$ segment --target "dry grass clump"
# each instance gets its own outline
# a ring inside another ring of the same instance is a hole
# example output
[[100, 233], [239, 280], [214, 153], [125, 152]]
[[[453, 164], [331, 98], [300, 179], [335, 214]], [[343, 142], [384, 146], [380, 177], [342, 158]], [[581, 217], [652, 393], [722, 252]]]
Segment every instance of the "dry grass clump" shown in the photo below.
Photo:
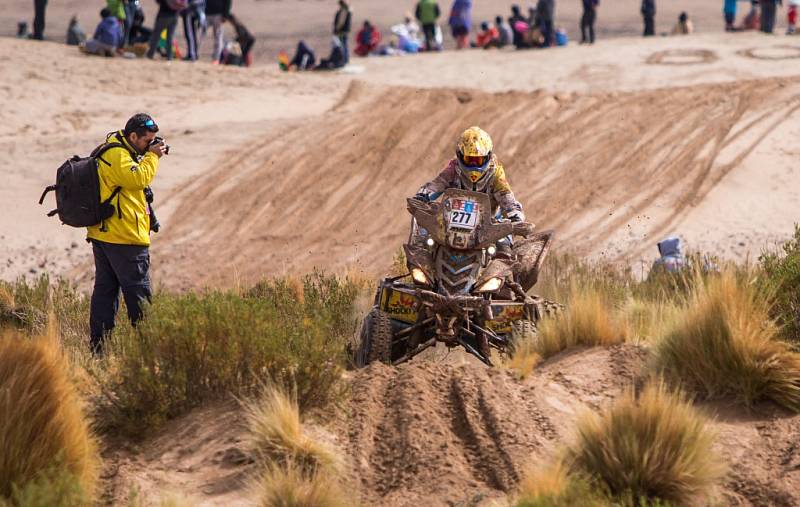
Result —
[[535, 351], [543, 358], [548, 358], [566, 349], [579, 346], [608, 346], [626, 341], [631, 332], [626, 321], [617, 317], [612, 298], [600, 288], [591, 286], [581, 286], [573, 285], [567, 305], [563, 313], [556, 318], [543, 320], [540, 326]]
[[546, 467], [530, 467], [525, 470], [518, 489], [516, 507], [554, 507], [569, 506], [594, 507], [610, 507], [611, 503], [607, 501], [603, 495], [596, 491], [588, 481], [571, 472], [561, 459]]
[[307, 435], [302, 424], [297, 402], [276, 384], [266, 388], [260, 399], [246, 406], [250, 431], [250, 446], [265, 469], [264, 473], [254, 484], [255, 493], [259, 499], [259, 505], [273, 507], [334, 507], [352, 505], [338, 484], [338, 469], [339, 461], [332, 450]]
[[638, 397], [631, 390], [602, 415], [590, 414], [579, 420], [577, 440], [567, 448], [566, 456], [572, 470], [590, 477], [613, 496], [629, 503], [638, 503], [640, 499], [656, 500], [688, 505], [704, 494], [723, 473], [719, 460], [712, 451], [713, 435], [706, 426], [706, 421], [680, 392], [670, 392], [662, 380], [648, 385]]
[[258, 505], [262, 507], [349, 507], [354, 505], [345, 495], [334, 476], [326, 472], [319, 471], [309, 476], [295, 466], [290, 465], [286, 467], [270, 465], [262, 478], [255, 486], [259, 498]]
[[99, 468], [97, 446], [83, 412], [82, 403], [69, 377], [69, 366], [61, 354], [55, 336], [27, 339], [7, 331], [0, 339], [0, 498], [15, 504], [41, 505], [78, 505], [93, 494]]
[[696, 283], [679, 317], [666, 330], [655, 351], [656, 366], [665, 376], [710, 398], [731, 397], [748, 406], [760, 400], [768, 399], [794, 411], [800, 411], [800, 354], [791, 352], [786, 344], [778, 340], [778, 330], [770, 319], [770, 297], [756, 285], [745, 281], [729, 271], [718, 277]]
[[285, 467], [292, 465], [305, 475], [312, 475], [322, 468], [335, 468], [336, 462], [334, 454], [326, 447], [305, 434], [302, 423], [297, 402], [278, 386], [270, 386], [259, 399], [246, 405], [246, 410], [250, 431], [250, 445], [254, 452], [265, 462], [271, 462]]

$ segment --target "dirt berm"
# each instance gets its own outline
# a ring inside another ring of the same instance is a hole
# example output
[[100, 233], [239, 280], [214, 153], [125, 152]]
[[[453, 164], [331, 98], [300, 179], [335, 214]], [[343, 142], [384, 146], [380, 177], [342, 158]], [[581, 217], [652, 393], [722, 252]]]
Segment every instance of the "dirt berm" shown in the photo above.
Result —
[[695, 237], [694, 247], [718, 251], [725, 245], [764, 245], [774, 232], [757, 225], [766, 218], [753, 211], [745, 228], [736, 212], [719, 213], [719, 207], [705, 199], [718, 185], [728, 201], [746, 190], [739, 180], [755, 186], [769, 176], [769, 168], [749, 168], [736, 179], [726, 178], [768, 137], [772, 138], [800, 107], [800, 82], [790, 78], [631, 92], [583, 95], [545, 92], [510, 92], [493, 94], [477, 91], [370, 86], [354, 81], [339, 105], [317, 119], [286, 123], [229, 152], [212, 171], [177, 196], [180, 204], [165, 233], [154, 245], [161, 279], [174, 286], [203, 286], [290, 272], [304, 273], [316, 266], [331, 270], [348, 267], [372, 274], [385, 267], [406, 236], [409, 220], [403, 200], [436, 174], [453, 154], [455, 138], [462, 129], [476, 123], [492, 133], [497, 152], [531, 221], [559, 232], [559, 243], [584, 254], [629, 261], [653, 249], [655, 240], [684, 223], [680, 231]]
[[[346, 490], [364, 506], [419, 506], [490, 505], [493, 500], [504, 502], [514, 490], [526, 465], [545, 463], [574, 435], [576, 418], [586, 410], [598, 411], [612, 402], [624, 389], [635, 384], [648, 355], [643, 348], [627, 345], [608, 348], [578, 349], [561, 354], [544, 363], [524, 382], [501, 369], [490, 369], [455, 355], [438, 359], [416, 360], [396, 368], [378, 364], [353, 373], [349, 380], [353, 392], [335, 420], [311, 428], [316, 436], [328, 441], [344, 457]], [[192, 505], [255, 505], [253, 497], [247, 488], [247, 475], [254, 470], [242, 446], [244, 428], [235, 403], [204, 408], [175, 421], [135, 452], [118, 452], [108, 462], [107, 497], [119, 499], [133, 487], [152, 499], [174, 490], [189, 492]], [[769, 405], [759, 406], [751, 414], [720, 404], [699, 406], [713, 419], [709, 429], [717, 433], [717, 449], [730, 470], [715, 495], [720, 505], [769, 506], [800, 506], [800, 419]]]

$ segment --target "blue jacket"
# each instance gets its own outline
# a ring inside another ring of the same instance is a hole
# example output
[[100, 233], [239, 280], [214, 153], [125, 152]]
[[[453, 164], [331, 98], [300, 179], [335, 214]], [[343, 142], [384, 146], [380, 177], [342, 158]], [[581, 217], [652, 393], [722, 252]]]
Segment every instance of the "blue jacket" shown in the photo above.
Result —
[[737, 11], [737, 4], [738, 0], [725, 0], [724, 5], [724, 10], [722, 10], [726, 13], [733, 14], [735, 15]]
[[110, 16], [105, 18], [98, 24], [93, 37], [96, 41], [103, 43], [116, 48], [119, 47], [122, 41], [122, 32], [118, 21], [116, 17]]
[[449, 25], [452, 27], [466, 27], [468, 30], [472, 25], [472, 18], [471, 14], [472, 6], [472, 0], [455, 0], [451, 12], [449, 20]]

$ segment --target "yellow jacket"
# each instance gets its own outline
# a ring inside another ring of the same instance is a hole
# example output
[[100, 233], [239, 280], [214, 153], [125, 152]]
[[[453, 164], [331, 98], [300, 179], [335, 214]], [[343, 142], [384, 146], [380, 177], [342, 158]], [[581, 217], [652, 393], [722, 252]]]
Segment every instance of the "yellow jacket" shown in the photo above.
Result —
[[87, 238], [117, 244], [150, 246], [150, 216], [143, 189], [150, 184], [156, 175], [159, 163], [158, 156], [148, 151], [144, 156], [133, 158], [131, 152], [136, 153], [124, 136], [123, 131], [108, 135], [106, 142], [121, 142], [129, 149], [119, 148], [112, 148], [101, 155], [98, 163], [101, 201], [106, 201], [117, 187], [121, 188], [120, 192], [111, 202], [115, 209], [114, 215], [99, 225], [87, 228]]

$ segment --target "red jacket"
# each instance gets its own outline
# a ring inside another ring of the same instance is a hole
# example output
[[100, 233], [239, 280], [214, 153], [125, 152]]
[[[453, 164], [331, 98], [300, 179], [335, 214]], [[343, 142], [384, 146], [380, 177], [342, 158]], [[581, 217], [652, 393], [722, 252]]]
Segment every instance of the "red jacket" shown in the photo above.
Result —
[[357, 47], [356, 45], [355, 53], [360, 56], [366, 56], [377, 47], [381, 40], [381, 33], [373, 26], [371, 30], [371, 34], [368, 34], [366, 29], [362, 28], [358, 33], [356, 39]]

